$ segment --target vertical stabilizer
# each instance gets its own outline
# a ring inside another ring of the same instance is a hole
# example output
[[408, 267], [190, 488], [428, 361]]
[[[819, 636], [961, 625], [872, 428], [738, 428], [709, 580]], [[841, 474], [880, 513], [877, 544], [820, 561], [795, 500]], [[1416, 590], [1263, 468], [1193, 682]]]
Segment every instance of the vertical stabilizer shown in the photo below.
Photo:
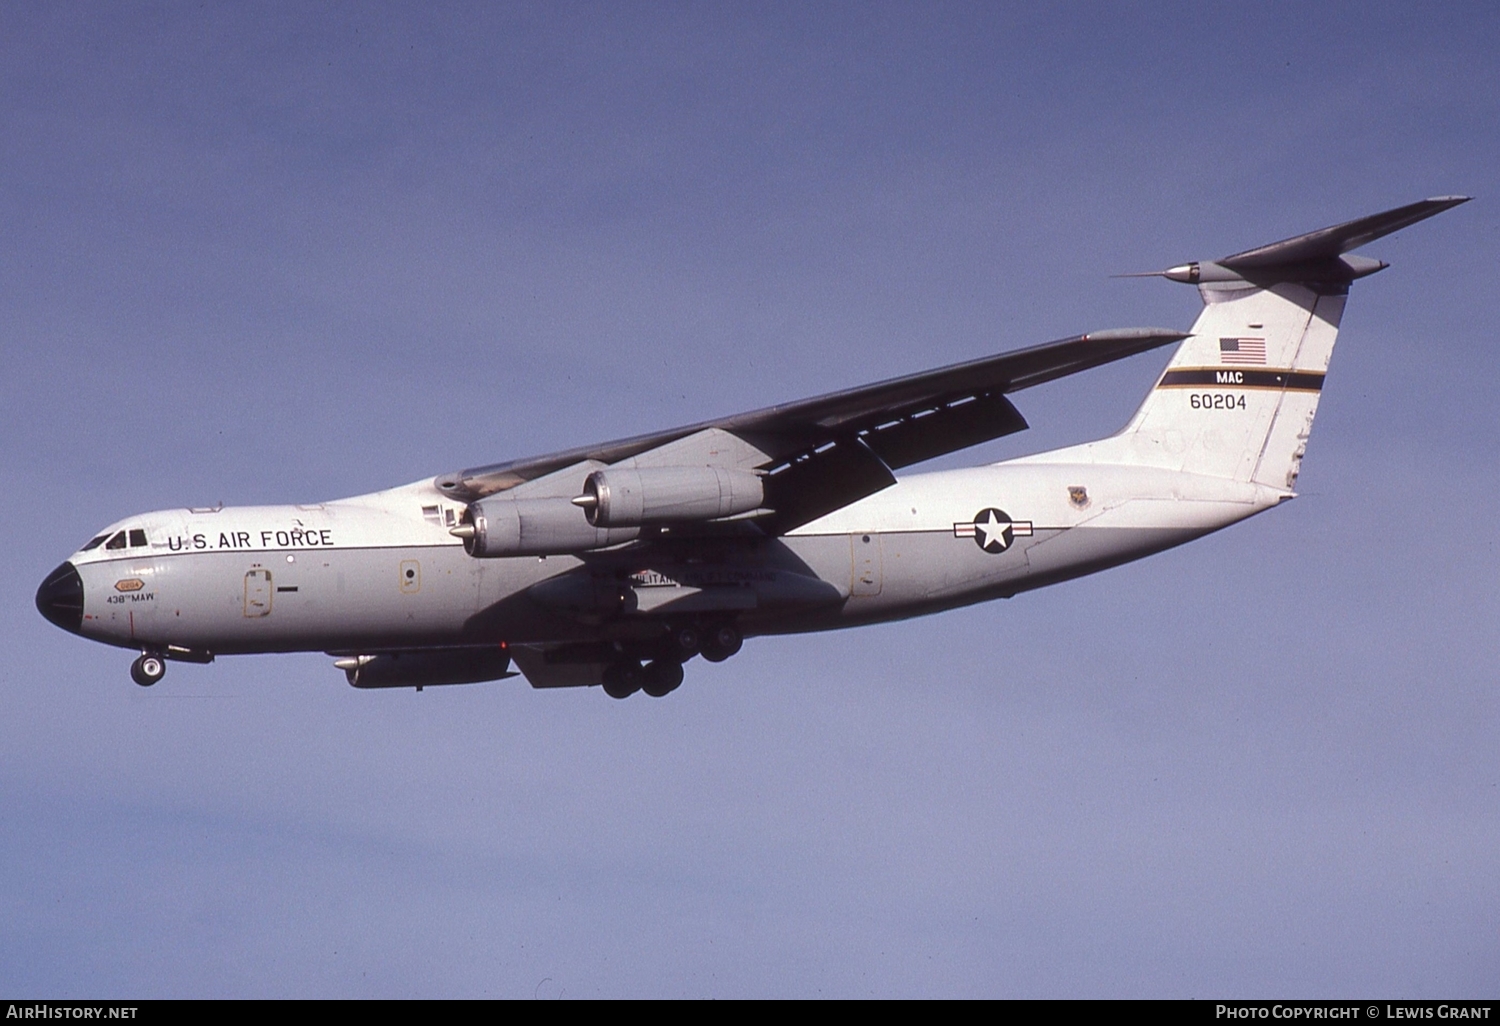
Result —
[[1339, 328], [1347, 291], [1346, 286], [1315, 288], [1306, 284], [1285, 282], [1265, 287], [1224, 282], [1200, 285], [1205, 304], [1189, 338], [1180, 345], [1166, 371], [1121, 436], [1128, 444], [1125, 461], [1267, 485], [1275, 489], [1293, 489]]
[[1346, 254], [1352, 249], [1464, 202], [1467, 197], [1438, 197], [1250, 250], [1212, 262], [1186, 264], [1158, 273], [1164, 278], [1197, 285], [1205, 304], [1189, 338], [1181, 343], [1169, 365], [1128, 425], [1114, 437], [1030, 459], [1067, 463], [1112, 463], [1148, 466], [1254, 483], [1289, 492], [1295, 484], [1338, 332], [1350, 283], [1387, 267], [1383, 262]]

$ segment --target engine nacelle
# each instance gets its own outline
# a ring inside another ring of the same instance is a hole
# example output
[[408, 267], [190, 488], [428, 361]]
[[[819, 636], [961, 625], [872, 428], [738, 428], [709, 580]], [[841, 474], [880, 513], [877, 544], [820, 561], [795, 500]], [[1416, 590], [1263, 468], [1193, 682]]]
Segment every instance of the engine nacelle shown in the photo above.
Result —
[[418, 687], [481, 682], [495, 680], [509, 675], [510, 657], [506, 650], [497, 647], [464, 649], [447, 649], [386, 653], [356, 656], [337, 660], [334, 666], [345, 671], [348, 681], [353, 687], [364, 688]]
[[752, 472], [714, 467], [649, 467], [640, 469], [608, 468], [591, 473], [584, 484], [584, 494], [572, 502], [586, 509], [588, 522], [601, 528], [632, 527], [639, 525], [710, 520], [753, 511], [762, 505], [764, 495], [761, 478]]
[[639, 535], [639, 528], [614, 528], [594, 526], [580, 508], [567, 498], [543, 498], [531, 499], [494, 496], [469, 504], [459, 529], [467, 552], [478, 559], [528, 555], [550, 555], [580, 552], [630, 541]]

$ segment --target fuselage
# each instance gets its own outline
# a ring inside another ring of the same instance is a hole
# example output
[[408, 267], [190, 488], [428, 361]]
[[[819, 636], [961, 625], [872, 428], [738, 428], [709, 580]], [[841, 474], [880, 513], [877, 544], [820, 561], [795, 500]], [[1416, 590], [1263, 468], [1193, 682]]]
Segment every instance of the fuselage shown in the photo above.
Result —
[[[143, 686], [162, 678], [165, 659], [208, 660], [223, 653], [330, 651], [356, 687], [402, 687], [499, 679], [515, 664], [536, 687], [600, 684], [614, 697], [666, 694], [682, 683], [684, 661], [732, 657], [746, 636], [823, 630], [909, 617], [1014, 594], [1138, 559], [1232, 524], [1292, 498], [1351, 284], [1387, 265], [1348, 251], [1463, 202], [1464, 197], [1437, 197], [1208, 262], [1173, 267], [1163, 277], [1196, 285], [1204, 306], [1189, 332], [1143, 327], [1092, 333], [683, 427], [468, 470], [365, 496], [310, 505], [171, 510], [129, 518], [108, 528], [47, 577], [36, 596], [47, 619], [84, 637], [141, 651], [131, 674]], [[1178, 348], [1128, 424], [1109, 438], [992, 465], [895, 478], [897, 470], [1025, 429], [1010, 393], [1171, 343]]]
[[85, 637], [118, 646], [191, 658], [240, 653], [306, 651], [361, 653], [501, 643], [535, 644], [651, 636], [665, 622], [731, 616], [747, 635], [819, 630], [906, 617], [1005, 596], [1139, 558], [1211, 532], [1275, 505], [1290, 494], [1257, 484], [1151, 468], [1047, 461], [1044, 456], [987, 466], [903, 477], [897, 484], [775, 539], [744, 533], [666, 537], [585, 554], [478, 559], [449, 533], [464, 509], [427, 481], [364, 496], [315, 504], [168, 510], [131, 517], [109, 526], [48, 580], [76, 571], [78, 582], [37, 597], [49, 619]]

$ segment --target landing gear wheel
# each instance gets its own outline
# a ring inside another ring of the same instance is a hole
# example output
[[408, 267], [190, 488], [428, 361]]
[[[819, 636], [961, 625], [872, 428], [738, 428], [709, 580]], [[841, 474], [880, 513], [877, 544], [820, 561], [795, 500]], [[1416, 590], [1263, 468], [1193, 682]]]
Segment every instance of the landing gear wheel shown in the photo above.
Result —
[[647, 695], [657, 698], [663, 697], [680, 686], [684, 677], [683, 664], [672, 660], [660, 659], [652, 662], [645, 667], [642, 689]]
[[708, 630], [703, 641], [702, 654], [705, 659], [711, 662], [722, 662], [737, 653], [741, 648], [743, 641], [740, 631], [732, 624], [718, 624]]
[[165, 661], [159, 656], [145, 652], [131, 664], [131, 675], [134, 682], [143, 687], [149, 687], [161, 680], [165, 673]]
[[644, 681], [644, 671], [638, 662], [627, 661], [611, 665], [605, 670], [602, 683], [605, 693], [615, 699], [625, 699], [641, 689]]
[[675, 650], [675, 655], [679, 662], [684, 662], [698, 654], [701, 648], [702, 637], [696, 627], [689, 625], [677, 628], [672, 635], [672, 645]]

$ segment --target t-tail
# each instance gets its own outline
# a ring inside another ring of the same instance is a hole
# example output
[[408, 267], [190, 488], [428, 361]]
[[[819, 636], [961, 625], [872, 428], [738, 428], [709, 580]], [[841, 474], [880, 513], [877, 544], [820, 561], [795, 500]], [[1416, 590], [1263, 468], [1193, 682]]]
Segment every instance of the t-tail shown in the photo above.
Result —
[[1113, 463], [1156, 467], [1263, 485], [1290, 493], [1297, 478], [1351, 282], [1387, 267], [1384, 262], [1350, 254], [1355, 248], [1465, 202], [1469, 197], [1436, 197], [1208, 262], [1184, 264], [1152, 275], [1198, 286], [1205, 305], [1188, 338], [1181, 343], [1166, 370], [1125, 429], [1111, 438], [1045, 456], [1049, 462]]

